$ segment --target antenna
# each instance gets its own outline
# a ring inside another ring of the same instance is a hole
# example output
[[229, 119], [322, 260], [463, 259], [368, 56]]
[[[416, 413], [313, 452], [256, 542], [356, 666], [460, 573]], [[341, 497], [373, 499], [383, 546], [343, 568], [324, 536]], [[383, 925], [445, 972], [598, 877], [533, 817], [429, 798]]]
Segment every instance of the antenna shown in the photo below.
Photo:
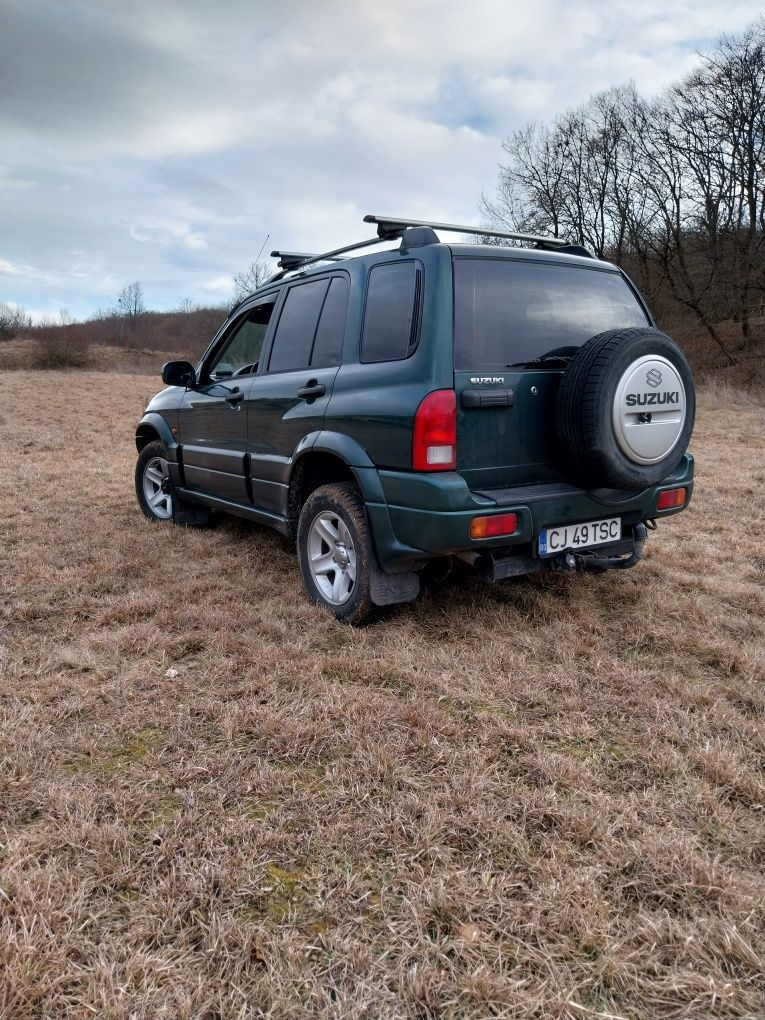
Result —
[[259, 260], [270, 236], [271, 235], [267, 233], [262, 244], [257, 256], [256, 257], [255, 261], [256, 265]]

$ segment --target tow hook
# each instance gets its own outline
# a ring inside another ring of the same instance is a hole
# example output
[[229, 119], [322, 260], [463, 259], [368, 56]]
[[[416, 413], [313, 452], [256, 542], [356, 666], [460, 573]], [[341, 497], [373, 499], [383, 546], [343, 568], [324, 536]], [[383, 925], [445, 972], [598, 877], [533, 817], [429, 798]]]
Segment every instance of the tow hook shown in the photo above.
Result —
[[550, 562], [550, 566], [553, 570], [561, 572], [567, 572], [576, 570], [579, 565], [578, 558], [570, 551], [553, 558]]
[[563, 571], [594, 571], [598, 572], [608, 569], [625, 569], [634, 566], [642, 557], [644, 544], [647, 536], [646, 526], [642, 522], [632, 526], [632, 536], [610, 546], [603, 552], [592, 551], [581, 553], [567, 552], [555, 558], [551, 565], [554, 570]]

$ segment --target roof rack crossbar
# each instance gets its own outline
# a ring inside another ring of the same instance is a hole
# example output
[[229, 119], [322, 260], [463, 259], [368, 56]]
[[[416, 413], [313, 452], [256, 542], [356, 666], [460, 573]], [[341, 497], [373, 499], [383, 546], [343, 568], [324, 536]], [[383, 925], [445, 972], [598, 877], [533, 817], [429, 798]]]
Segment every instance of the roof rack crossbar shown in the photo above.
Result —
[[[277, 258], [279, 268], [288, 271], [309, 260], [318, 259], [324, 257], [313, 253], [274, 250], [270, 253], [272, 258]], [[334, 257], [331, 261], [338, 261]]]
[[497, 237], [534, 243], [541, 247], [565, 247], [568, 243], [565, 239], [483, 228], [464, 225], [451, 224], [422, 219], [407, 219], [367, 214], [364, 218], [364, 222], [378, 224], [378, 234], [381, 240], [392, 239], [400, 235], [401, 231], [407, 227], [416, 226], [426, 226], [432, 229], [491, 237]]
[[[268, 282], [273, 282], [282, 278], [286, 273], [320, 261], [338, 261], [337, 257], [356, 250], [373, 245], [392, 239], [391, 237], [382, 237], [378, 236], [341, 247], [322, 254], [308, 256], [303, 260], [283, 269], [270, 278]], [[403, 233], [404, 228], [402, 227], [399, 234]]]

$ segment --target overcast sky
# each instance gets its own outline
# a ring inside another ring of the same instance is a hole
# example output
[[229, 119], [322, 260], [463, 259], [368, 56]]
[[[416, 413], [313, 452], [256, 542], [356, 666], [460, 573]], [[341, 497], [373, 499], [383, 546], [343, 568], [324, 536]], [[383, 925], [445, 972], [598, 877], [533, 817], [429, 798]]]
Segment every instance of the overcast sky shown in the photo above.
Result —
[[36, 315], [57, 314], [62, 305], [79, 317], [110, 306], [125, 283], [140, 280], [150, 308], [173, 308], [182, 298], [215, 303], [231, 295], [233, 275], [253, 261], [268, 233], [268, 248], [323, 249], [365, 237], [361, 217], [367, 212], [477, 223], [480, 194], [494, 188], [501, 139], [530, 120], [544, 120], [583, 100], [593, 91], [632, 79], [643, 94], [653, 94], [695, 63], [695, 55], [724, 31], [738, 31], [761, 12], [761, 3], [744, 0], [431, 0], [329, 0], [266, 2], [262, 0], [0, 0], [0, 300], [21, 304]]

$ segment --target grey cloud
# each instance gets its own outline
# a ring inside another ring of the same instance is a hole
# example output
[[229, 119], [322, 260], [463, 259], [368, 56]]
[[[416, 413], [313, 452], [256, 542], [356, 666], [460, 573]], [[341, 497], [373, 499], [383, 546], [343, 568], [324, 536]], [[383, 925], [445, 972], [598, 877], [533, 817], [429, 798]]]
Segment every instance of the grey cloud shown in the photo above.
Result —
[[501, 138], [528, 119], [544, 119], [602, 87], [633, 77], [642, 91], [656, 91], [694, 60], [693, 49], [722, 30], [737, 30], [760, 11], [754, 2], [644, 0], [640, 7], [629, 1], [544, 0], [524, 5], [499, 0], [354, 3], [349, 0], [295, 1], [282, 5], [258, 2], [67, 0], [3, 0], [0, 17], [0, 297], [52, 312], [62, 303], [81, 314], [108, 302], [125, 282], [141, 278], [150, 304], [171, 307], [181, 297], [220, 292], [230, 277], [254, 258], [267, 232], [274, 246], [309, 248], [358, 238], [364, 211], [431, 215], [440, 219], [475, 220], [479, 195], [494, 185]]
[[4, 12], [0, 44], [0, 112], [5, 123], [53, 141], [105, 132], [112, 136], [129, 138], [132, 130], [152, 112], [152, 96], [159, 90], [180, 102], [188, 85], [194, 81], [194, 66], [180, 56], [129, 34], [109, 14], [109, 4], [12, 3]]

